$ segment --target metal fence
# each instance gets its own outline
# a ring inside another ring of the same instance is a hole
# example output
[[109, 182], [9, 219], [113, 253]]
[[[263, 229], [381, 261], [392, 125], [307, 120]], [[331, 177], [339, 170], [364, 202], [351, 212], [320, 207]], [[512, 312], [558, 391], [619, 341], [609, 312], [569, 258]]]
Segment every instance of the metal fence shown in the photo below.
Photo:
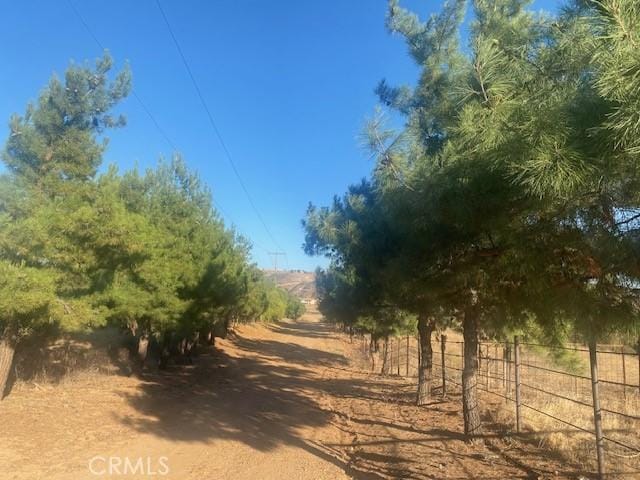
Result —
[[[515, 337], [511, 342], [479, 342], [477, 386], [481, 393], [481, 406], [496, 422], [512, 423], [515, 434], [535, 435], [539, 442], [571, 454], [574, 460], [584, 462], [586, 467], [596, 469], [601, 478], [640, 478], [640, 354], [631, 348], [618, 345], [572, 345], [561, 347], [524, 342]], [[440, 394], [459, 392], [464, 361], [464, 342], [441, 335], [432, 339], [433, 359], [433, 386], [440, 389]], [[396, 337], [389, 340], [385, 361], [385, 347], [372, 357], [372, 368], [384, 368], [384, 373], [413, 378], [417, 377], [420, 358], [417, 337]], [[363, 349], [370, 356], [368, 349], [363, 341]]]

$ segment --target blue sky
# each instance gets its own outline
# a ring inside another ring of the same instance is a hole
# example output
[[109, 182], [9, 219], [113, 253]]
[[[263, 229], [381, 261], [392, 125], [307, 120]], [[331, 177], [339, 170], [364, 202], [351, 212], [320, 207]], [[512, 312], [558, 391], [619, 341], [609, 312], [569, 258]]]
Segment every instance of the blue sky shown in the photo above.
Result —
[[[323, 205], [369, 172], [372, 164], [357, 140], [366, 117], [371, 116], [377, 101], [372, 89], [384, 77], [392, 84], [413, 83], [418, 71], [407, 54], [402, 40], [385, 32], [386, 0], [303, 1], [299, 0], [240, 0], [190, 1], [160, 0], [236, 165], [258, 209], [279, 245], [272, 241], [246, 199], [203, 110], [154, 0], [72, 0], [97, 38], [108, 48], [119, 67], [127, 60], [132, 68], [135, 90], [188, 163], [212, 188], [215, 202], [221, 206], [225, 220], [254, 242], [254, 260], [262, 267], [273, 266], [268, 251], [283, 249], [287, 254], [287, 267], [310, 270], [325, 263], [323, 259], [306, 257], [302, 251], [303, 233], [300, 222], [309, 201]], [[66, 1], [23, 0], [19, 2], [0, 0], [0, 45], [0, 138], [6, 138], [8, 117], [14, 112], [23, 113], [27, 102], [34, 99], [54, 71], [61, 75], [70, 61], [92, 60], [102, 53]], [[171, 156], [172, 150], [137, 102], [130, 97], [118, 108], [127, 116], [128, 126], [112, 133], [104, 164], [115, 163], [122, 169], [153, 166], [161, 155]], [[404, 4], [425, 17], [441, 4], [433, 0], [405, 0]], [[555, 0], [537, 0], [536, 8], [553, 8]]]

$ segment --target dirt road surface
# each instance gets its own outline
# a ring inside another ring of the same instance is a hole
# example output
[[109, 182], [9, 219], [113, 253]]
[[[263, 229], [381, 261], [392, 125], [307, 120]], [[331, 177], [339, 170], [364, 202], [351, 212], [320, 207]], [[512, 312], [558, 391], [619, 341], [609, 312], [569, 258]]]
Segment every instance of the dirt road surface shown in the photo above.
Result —
[[464, 443], [459, 397], [436, 401], [425, 407], [413, 407], [414, 381], [377, 376], [365, 371], [356, 346], [324, 323], [317, 314], [306, 314], [299, 322], [285, 321], [270, 326], [254, 325], [240, 327], [229, 339], [219, 341], [216, 349], [199, 356], [195, 366], [175, 367], [169, 371], [140, 378], [112, 375], [93, 375], [63, 382], [58, 385], [20, 385], [0, 405], [0, 479], [83, 479], [152, 478], [213, 480], [220, 479], [371, 479], [388, 478], [443, 479], [578, 479], [578, 473], [533, 445], [503, 441], [489, 431], [485, 439], [477, 444]]

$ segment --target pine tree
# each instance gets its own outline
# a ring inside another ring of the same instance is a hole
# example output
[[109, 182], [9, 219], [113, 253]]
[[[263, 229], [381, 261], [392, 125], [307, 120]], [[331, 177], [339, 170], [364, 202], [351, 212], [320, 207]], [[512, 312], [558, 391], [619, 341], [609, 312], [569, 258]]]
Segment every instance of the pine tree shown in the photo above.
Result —
[[66, 71], [64, 83], [54, 77], [43, 91], [35, 105], [29, 105], [23, 117], [15, 115], [10, 119], [10, 134], [1, 157], [9, 172], [1, 178], [0, 199], [0, 257], [6, 276], [0, 287], [3, 313], [0, 317], [1, 347], [0, 390], [4, 391], [13, 353], [21, 338], [50, 324], [61, 330], [83, 328], [100, 320], [89, 299], [95, 285], [91, 274], [95, 266], [96, 250], [84, 243], [85, 225], [80, 218], [94, 199], [95, 189], [92, 181], [100, 163], [106, 140], [98, 141], [105, 129], [122, 125], [125, 118], [112, 118], [109, 110], [128, 93], [130, 81], [128, 70], [124, 70], [110, 83], [111, 58], [106, 53], [93, 69], [88, 66], [72, 66]]
[[638, 312], [634, 286], [637, 281], [637, 170], [633, 144], [636, 58], [629, 45], [637, 34], [637, 9], [628, 2], [578, 3], [555, 19], [526, 11], [527, 1], [475, 1], [469, 52], [459, 51], [454, 42], [442, 58], [431, 40], [442, 38], [451, 4], [425, 24], [390, 1], [390, 27], [406, 36], [410, 51], [424, 70], [416, 90], [379, 88], [382, 101], [407, 115], [406, 131], [394, 138], [409, 138], [409, 147], [394, 141], [379, 150], [376, 174], [390, 207], [401, 205], [392, 216], [407, 237], [418, 238], [426, 254], [414, 249], [414, 264], [430, 276], [434, 299], [446, 299], [444, 309], [461, 317], [465, 342], [465, 366], [463, 374], [463, 402], [466, 434], [473, 436], [479, 432], [476, 395], [477, 337], [480, 330], [489, 333], [523, 324], [532, 315], [552, 336], [568, 319], [590, 342], [634, 322]]

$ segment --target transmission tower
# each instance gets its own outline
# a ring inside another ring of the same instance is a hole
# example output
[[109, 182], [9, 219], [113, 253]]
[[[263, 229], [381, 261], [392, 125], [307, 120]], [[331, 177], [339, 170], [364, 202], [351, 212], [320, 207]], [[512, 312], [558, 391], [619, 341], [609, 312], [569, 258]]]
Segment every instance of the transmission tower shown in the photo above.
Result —
[[286, 259], [286, 252], [282, 252], [276, 251], [274, 252], [268, 252], [269, 255], [273, 257], [274, 265], [274, 269], [277, 274], [278, 268], [278, 257], [283, 255]]

